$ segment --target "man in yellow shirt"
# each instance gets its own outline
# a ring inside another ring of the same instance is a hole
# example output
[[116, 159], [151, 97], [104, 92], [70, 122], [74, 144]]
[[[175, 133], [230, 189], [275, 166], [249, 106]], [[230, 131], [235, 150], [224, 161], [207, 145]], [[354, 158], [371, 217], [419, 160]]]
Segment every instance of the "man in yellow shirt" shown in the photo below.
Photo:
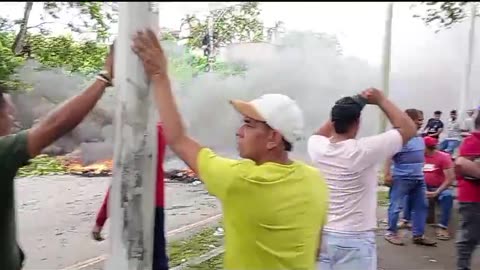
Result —
[[187, 135], [172, 94], [170, 83], [167, 73], [167, 61], [162, 49], [154, 33], [150, 31], [140, 32], [135, 36], [133, 49], [143, 61], [145, 70], [154, 85], [155, 98], [164, 126], [165, 137], [171, 149], [182, 159], [200, 176], [209, 192], [218, 198], [222, 202], [224, 213], [226, 252], [224, 262], [224, 269], [272, 270], [283, 269], [315, 269], [315, 262], [321, 229], [326, 220], [326, 214], [328, 207], [328, 190], [323, 178], [316, 169], [301, 162], [289, 160], [288, 153], [292, 149], [294, 143], [301, 138], [303, 127], [303, 114], [295, 102], [287, 96], [276, 94], [265, 95], [250, 102], [235, 100], [231, 102], [234, 108], [243, 115], [243, 123], [237, 132], [238, 144], [241, 160], [228, 159], [218, 156], [210, 149], [203, 147]]

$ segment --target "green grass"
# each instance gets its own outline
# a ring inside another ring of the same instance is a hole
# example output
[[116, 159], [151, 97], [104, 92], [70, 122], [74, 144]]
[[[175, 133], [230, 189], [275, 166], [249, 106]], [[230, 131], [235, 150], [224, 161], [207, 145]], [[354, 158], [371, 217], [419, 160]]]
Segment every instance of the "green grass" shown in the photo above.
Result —
[[192, 270], [210, 270], [223, 269], [223, 254], [218, 255], [198, 265], [194, 266], [191, 266], [187, 269]]
[[219, 236], [214, 236], [215, 228], [207, 228], [196, 234], [186, 239], [181, 240], [172, 242], [168, 244], [169, 264], [172, 268], [173, 267], [177, 266], [191, 259], [202, 255], [217, 247], [221, 246], [223, 241], [223, 237]]
[[377, 201], [377, 205], [380, 206], [388, 206], [389, 202], [388, 193], [388, 191], [378, 191], [377, 194], [378, 196]]

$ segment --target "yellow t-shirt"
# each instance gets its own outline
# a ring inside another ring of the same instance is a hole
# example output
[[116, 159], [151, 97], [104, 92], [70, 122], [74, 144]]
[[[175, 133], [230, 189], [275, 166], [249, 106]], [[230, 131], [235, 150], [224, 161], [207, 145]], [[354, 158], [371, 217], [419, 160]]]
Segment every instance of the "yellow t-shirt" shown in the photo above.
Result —
[[203, 148], [197, 156], [199, 175], [205, 184], [208, 191], [222, 202], [224, 218], [226, 251], [224, 259], [224, 268], [235, 270], [274, 270], [287, 269], [310, 270], [315, 269], [315, 257], [321, 230], [326, 221], [328, 206], [328, 188], [323, 177], [318, 170], [303, 163], [295, 161], [292, 165], [283, 165], [275, 163], [267, 163], [257, 166], [251, 159], [236, 160], [219, 157], [211, 149]]

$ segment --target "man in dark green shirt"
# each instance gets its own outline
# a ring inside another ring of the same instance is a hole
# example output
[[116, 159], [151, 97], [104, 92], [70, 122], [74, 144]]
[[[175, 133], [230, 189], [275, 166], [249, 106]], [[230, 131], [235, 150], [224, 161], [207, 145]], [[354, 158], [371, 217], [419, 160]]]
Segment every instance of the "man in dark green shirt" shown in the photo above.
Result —
[[6, 88], [0, 85], [0, 209], [0, 270], [18, 270], [23, 267], [24, 255], [17, 242], [16, 235], [16, 222], [14, 190], [14, 178], [19, 168], [25, 165], [29, 159], [35, 157], [46, 147], [76, 127], [93, 108], [104, 92], [106, 88], [111, 85], [113, 58], [112, 49], [105, 63], [105, 70], [97, 76], [97, 80], [89, 87], [79, 94], [60, 105], [31, 129], [10, 135], [13, 125], [13, 116], [15, 112], [15, 108], [6, 92]]

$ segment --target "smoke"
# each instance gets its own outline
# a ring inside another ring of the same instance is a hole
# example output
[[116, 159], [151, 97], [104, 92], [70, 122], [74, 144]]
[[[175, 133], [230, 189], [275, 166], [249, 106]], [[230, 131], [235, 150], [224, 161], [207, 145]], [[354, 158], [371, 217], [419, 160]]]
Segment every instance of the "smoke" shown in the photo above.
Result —
[[[237, 98], [249, 100], [266, 93], [283, 93], [296, 100], [304, 112], [306, 138], [328, 118], [331, 107], [336, 100], [343, 96], [355, 94], [371, 86], [380, 88], [381, 71], [379, 66], [373, 66], [366, 61], [352, 56], [339, 55], [336, 47], [326, 39], [318, 39], [309, 32], [288, 34], [275, 45], [264, 43], [235, 45], [226, 49], [222, 56], [226, 61], [247, 66], [245, 74], [234, 76], [225, 76], [214, 73], [202, 74], [183, 83], [174, 82], [174, 92], [190, 134], [203, 144], [228, 153], [235, 153], [235, 132], [242, 120], [229, 104], [228, 100]], [[423, 110], [426, 118], [436, 110], [447, 111], [458, 108], [460, 90], [464, 67], [467, 33], [466, 24], [459, 24], [452, 29], [435, 34], [419, 21], [412, 18], [401, 22], [416, 26], [409, 32], [402, 31], [405, 25], [394, 24], [392, 48], [392, 67], [390, 97], [404, 109], [413, 107]], [[69, 75], [59, 69], [37, 71], [33, 62], [19, 70], [19, 75], [28, 83], [32, 84], [34, 89], [30, 94], [17, 96], [16, 102], [26, 108], [22, 110], [22, 122], [30, 123], [52, 107], [39, 102], [38, 95], [54, 101], [62, 101], [86, 87], [93, 80], [77, 74]], [[110, 143], [114, 140], [110, 121], [115, 105], [114, 89], [108, 91], [96, 107], [108, 120], [91, 117], [75, 130], [75, 139], [70, 140], [74, 146], [89, 141], [105, 141]], [[362, 125], [360, 136], [375, 134], [379, 123], [379, 109], [373, 106], [367, 106], [362, 115]], [[182, 47], [166, 43], [166, 50], [169, 55], [181, 55], [186, 51]], [[473, 75], [479, 72], [478, 61], [474, 61], [472, 72], [472, 90], [479, 86], [480, 77]], [[305, 154], [305, 140], [295, 147], [295, 155], [303, 158]], [[470, 107], [480, 100], [472, 91]], [[105, 156], [104, 153], [91, 153], [91, 157]], [[85, 149], [105, 149], [101, 147], [81, 147]], [[405, 12], [394, 16], [411, 16]], [[378, 42], [382, 42], [381, 37], [384, 33], [379, 33]], [[445, 113], [443, 121], [448, 120]]]
[[[280, 42], [286, 46], [266, 44], [267, 43], [239, 45], [229, 48], [225, 54], [226, 59], [246, 65], [248, 69], [244, 75], [234, 76], [225, 78], [217, 74], [205, 74], [193, 79], [182, 89], [177, 89], [176, 94], [183, 113], [188, 122], [190, 132], [203, 143], [212, 147], [223, 149], [232, 149], [235, 145], [235, 132], [241, 123], [240, 118], [227, 101], [236, 98], [247, 100], [253, 99], [265, 93], [280, 93], [288, 95], [295, 100], [303, 110], [306, 124], [305, 135], [309, 135], [327, 119], [332, 104], [342, 96], [355, 94], [368, 87], [378, 85], [379, 73], [366, 62], [355, 58], [338, 55], [336, 48], [324, 40], [315, 38], [308, 33], [291, 33]], [[377, 121], [364, 121], [361, 134], [370, 134], [375, 131]], [[372, 119], [374, 110], [367, 109], [363, 116]], [[304, 142], [295, 148], [304, 150]], [[291, 37], [296, 38], [293, 44]]]

